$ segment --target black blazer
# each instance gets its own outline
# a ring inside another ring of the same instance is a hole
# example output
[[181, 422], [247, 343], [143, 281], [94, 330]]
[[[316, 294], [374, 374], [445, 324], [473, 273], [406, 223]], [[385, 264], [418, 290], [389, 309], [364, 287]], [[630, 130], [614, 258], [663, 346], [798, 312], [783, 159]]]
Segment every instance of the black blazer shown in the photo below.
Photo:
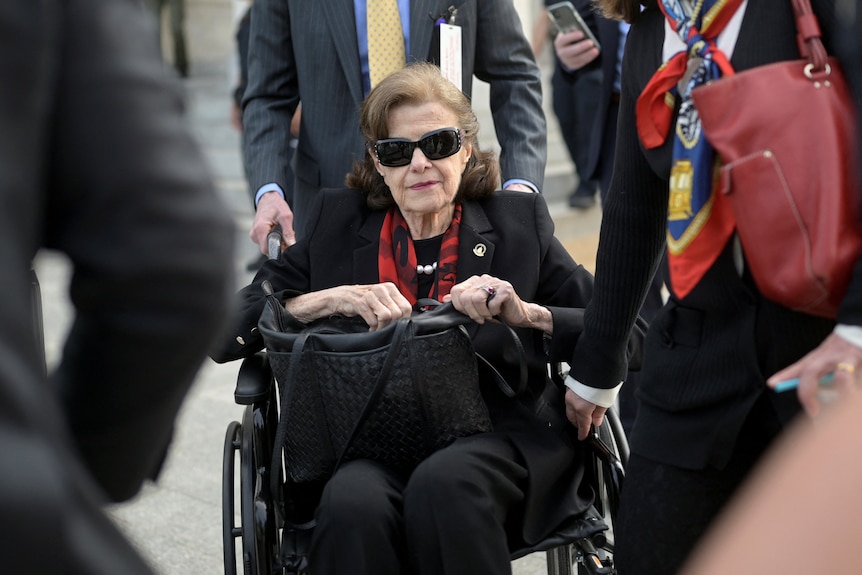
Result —
[[[582, 308], [592, 295], [593, 276], [574, 261], [553, 234], [554, 226], [542, 195], [502, 191], [483, 201], [464, 201], [460, 231], [457, 281], [485, 273], [510, 281], [522, 299], [547, 306], [554, 315], [554, 335], [546, 341], [540, 332], [517, 329], [528, 355], [531, 370], [529, 392], [518, 402], [494, 394], [494, 386], [483, 386], [496, 431], [507, 433], [524, 457], [530, 471], [526, 493], [528, 513], [523, 535], [527, 543], [541, 539], [566, 516], [582, 509], [584, 504], [570, 487], [582, 471], [577, 462], [578, 447], [566, 437], [555, 435], [535, 417], [534, 397], [545, 388], [547, 360], [564, 361], [569, 358], [582, 327]], [[219, 362], [250, 355], [262, 348], [262, 340], [255, 329], [265, 301], [260, 282], [267, 280], [285, 297], [340, 285], [377, 283], [379, 238], [385, 212], [369, 210], [362, 195], [354, 189], [323, 190], [311, 211], [309, 234], [284, 252], [280, 260], [265, 263], [250, 285], [240, 292], [237, 318], [212, 357]], [[503, 354], [498, 326], [488, 325], [471, 328], [475, 348], [506, 374], [513, 366]], [[564, 417], [562, 401], [557, 416]]]

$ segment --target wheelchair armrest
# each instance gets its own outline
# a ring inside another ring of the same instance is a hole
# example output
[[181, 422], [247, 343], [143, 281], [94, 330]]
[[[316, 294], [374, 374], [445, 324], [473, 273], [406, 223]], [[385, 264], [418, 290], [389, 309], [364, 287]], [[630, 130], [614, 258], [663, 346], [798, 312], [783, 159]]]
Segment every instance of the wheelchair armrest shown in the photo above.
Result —
[[234, 394], [236, 403], [242, 405], [249, 405], [267, 398], [273, 382], [272, 370], [265, 352], [259, 352], [244, 359], [240, 367]]

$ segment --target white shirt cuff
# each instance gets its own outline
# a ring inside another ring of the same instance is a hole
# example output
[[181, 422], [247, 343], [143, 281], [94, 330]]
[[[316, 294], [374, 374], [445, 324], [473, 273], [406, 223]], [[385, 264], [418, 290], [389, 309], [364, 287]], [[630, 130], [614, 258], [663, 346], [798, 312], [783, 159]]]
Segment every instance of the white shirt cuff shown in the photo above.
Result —
[[283, 190], [279, 185], [274, 183], [270, 183], [263, 186], [256, 193], [254, 202], [256, 208], [261, 197], [266, 193], [272, 192], [276, 192], [284, 199], [285, 195]]
[[623, 383], [622, 382], [615, 387], [607, 389], [594, 388], [585, 385], [568, 375], [565, 380], [565, 385], [580, 397], [592, 403], [601, 407], [608, 408], [612, 406], [616, 398]]
[[849, 325], [845, 324], [839, 324], [833, 329], [834, 333], [858, 347], [862, 347], [862, 326]]

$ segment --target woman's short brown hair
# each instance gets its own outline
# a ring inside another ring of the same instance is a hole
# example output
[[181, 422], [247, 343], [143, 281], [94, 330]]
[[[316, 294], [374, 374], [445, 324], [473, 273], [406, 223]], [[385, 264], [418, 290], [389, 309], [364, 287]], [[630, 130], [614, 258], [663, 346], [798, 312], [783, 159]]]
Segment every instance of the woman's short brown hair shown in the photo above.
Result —
[[[442, 77], [440, 69], [430, 63], [414, 63], [386, 77], [368, 95], [361, 108], [359, 127], [368, 148], [377, 141], [389, 137], [389, 120], [392, 110], [401, 106], [434, 103], [442, 105], [456, 114], [464, 143], [472, 144], [472, 154], [466, 165], [455, 200], [484, 198], [498, 188], [500, 177], [496, 155], [492, 152], [480, 151], [478, 144], [478, 121], [466, 96], [453, 84]], [[354, 162], [352, 172], [346, 177], [346, 185], [359, 190], [365, 195], [369, 206], [373, 209], [384, 209], [394, 204], [394, 199], [382, 176], [377, 172], [370, 154], [366, 153], [363, 160]]]

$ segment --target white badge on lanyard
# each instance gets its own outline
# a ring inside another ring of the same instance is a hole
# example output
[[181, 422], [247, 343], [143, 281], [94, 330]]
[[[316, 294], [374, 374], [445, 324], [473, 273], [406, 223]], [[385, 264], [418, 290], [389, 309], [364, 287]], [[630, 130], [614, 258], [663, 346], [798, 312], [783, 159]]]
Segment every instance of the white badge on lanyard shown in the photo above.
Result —
[[456, 25], [445, 23], [439, 24], [440, 38], [440, 67], [443, 77], [450, 81], [457, 86], [460, 91], [462, 88], [462, 46], [461, 27]]

